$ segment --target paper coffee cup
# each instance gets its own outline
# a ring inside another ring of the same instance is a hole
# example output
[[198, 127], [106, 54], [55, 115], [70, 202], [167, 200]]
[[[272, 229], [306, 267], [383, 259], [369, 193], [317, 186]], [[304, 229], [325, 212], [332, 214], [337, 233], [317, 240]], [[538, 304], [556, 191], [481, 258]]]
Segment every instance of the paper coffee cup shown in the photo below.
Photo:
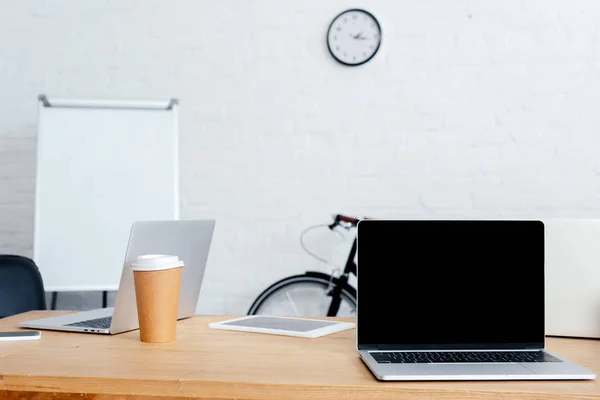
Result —
[[143, 255], [136, 258], [131, 266], [134, 273], [135, 290], [141, 341], [151, 343], [160, 343], [175, 341], [180, 292], [182, 269], [184, 264], [177, 256], [167, 255]]

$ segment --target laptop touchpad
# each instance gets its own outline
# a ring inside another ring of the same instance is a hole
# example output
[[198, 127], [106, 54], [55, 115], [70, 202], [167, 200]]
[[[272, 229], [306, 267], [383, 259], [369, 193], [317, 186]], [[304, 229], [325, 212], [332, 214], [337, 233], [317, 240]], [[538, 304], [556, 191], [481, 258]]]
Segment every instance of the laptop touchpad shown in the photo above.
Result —
[[495, 363], [491, 364], [420, 364], [426, 367], [426, 373], [430, 374], [439, 375], [495, 375], [499, 376], [506, 375], [530, 375], [534, 373], [532, 371], [519, 364], [510, 364]]
[[520, 375], [531, 375], [535, 373], [519, 364], [501, 364], [503, 363], [483, 364], [389, 364], [385, 364], [377, 364], [377, 371], [383, 375], [393, 376], [398, 375], [407, 378], [411, 376], [451, 376], [460, 379], [471, 379], [468, 377], [486, 376], [490, 378], [494, 377], [501, 378], [508, 375], [512, 377]]

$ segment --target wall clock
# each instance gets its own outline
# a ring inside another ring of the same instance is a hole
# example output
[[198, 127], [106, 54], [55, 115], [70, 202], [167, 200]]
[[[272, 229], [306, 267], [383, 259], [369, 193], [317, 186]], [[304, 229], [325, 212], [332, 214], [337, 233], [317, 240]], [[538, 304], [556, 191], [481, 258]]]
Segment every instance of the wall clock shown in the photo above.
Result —
[[372, 59], [379, 49], [382, 37], [380, 24], [372, 14], [362, 9], [349, 9], [341, 13], [334, 18], [329, 27], [327, 34], [327, 43], [330, 54], [338, 61], [343, 64], [349, 66], [357, 66], [365, 63]]

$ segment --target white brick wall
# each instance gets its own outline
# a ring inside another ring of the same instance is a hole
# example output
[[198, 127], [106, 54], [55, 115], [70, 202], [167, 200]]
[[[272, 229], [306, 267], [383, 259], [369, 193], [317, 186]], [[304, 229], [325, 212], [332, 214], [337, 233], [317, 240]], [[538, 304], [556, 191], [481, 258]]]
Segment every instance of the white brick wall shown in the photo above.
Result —
[[[216, 217], [218, 221], [198, 311], [209, 313], [244, 313], [256, 294], [277, 278], [309, 268], [328, 270], [302, 252], [297, 239], [304, 226], [324, 222], [335, 212], [382, 217], [421, 216], [597, 216], [600, 212], [600, 137], [600, 89], [599, 4], [596, 0], [412, 1], [371, 0], [362, 4], [334, 1], [135, 0], [49, 1], [23, 0], [3, 3], [0, 15], [0, 251], [31, 255], [35, 165], [36, 97], [40, 92], [55, 96], [146, 99], [176, 97], [181, 101], [181, 182], [182, 218]], [[328, 24], [339, 11], [356, 6], [365, 6], [379, 17], [384, 31], [381, 51], [369, 64], [356, 68], [341, 67], [328, 54], [324, 40]], [[325, 233], [312, 239], [325, 251], [330, 247]]]

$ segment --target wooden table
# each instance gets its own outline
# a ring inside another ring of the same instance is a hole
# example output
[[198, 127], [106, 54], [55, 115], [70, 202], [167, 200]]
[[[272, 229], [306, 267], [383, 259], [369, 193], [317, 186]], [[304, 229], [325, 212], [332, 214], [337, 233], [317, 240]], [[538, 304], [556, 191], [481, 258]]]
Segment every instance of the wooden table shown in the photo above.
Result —
[[[596, 381], [449, 382], [378, 382], [359, 358], [355, 349], [355, 330], [350, 330], [315, 339], [309, 339], [250, 333], [214, 330], [207, 327], [208, 322], [226, 319], [234, 316], [199, 316], [179, 322], [177, 342], [169, 344], [147, 344], [139, 342], [137, 331], [112, 336], [44, 331], [40, 341], [0, 342], [0, 399], [90, 399], [149, 399], [153, 398], [258, 399], [460, 399], [600, 399], [600, 383]], [[600, 373], [600, 340], [548, 338], [548, 348], [595, 371]], [[21, 320], [45, 317], [57, 312], [29, 312], [0, 321], [0, 330], [13, 330]]]

